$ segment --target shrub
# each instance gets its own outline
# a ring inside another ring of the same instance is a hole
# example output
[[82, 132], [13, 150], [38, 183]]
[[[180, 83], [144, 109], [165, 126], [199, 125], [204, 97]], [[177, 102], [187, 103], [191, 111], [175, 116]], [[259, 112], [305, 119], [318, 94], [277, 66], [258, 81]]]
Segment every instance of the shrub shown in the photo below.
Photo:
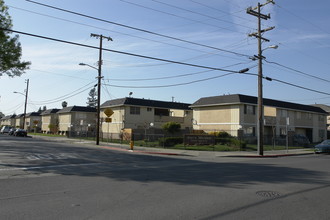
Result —
[[165, 123], [162, 127], [166, 132], [173, 134], [179, 132], [181, 128], [181, 125], [179, 123], [175, 122], [169, 122]]
[[183, 142], [183, 138], [181, 137], [166, 137], [168, 138], [163, 138], [159, 139], [159, 145], [162, 146], [166, 147], [170, 147], [174, 146], [178, 144], [182, 144]]

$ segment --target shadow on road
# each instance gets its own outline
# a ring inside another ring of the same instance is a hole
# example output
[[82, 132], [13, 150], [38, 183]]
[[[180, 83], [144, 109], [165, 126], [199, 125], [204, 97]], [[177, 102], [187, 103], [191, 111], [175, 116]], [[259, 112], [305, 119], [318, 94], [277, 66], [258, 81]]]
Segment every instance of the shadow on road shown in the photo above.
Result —
[[[102, 149], [95, 147], [89, 147], [64, 143], [57, 143], [31, 139], [18, 138], [13, 141], [6, 142], [2, 138], [0, 141], [0, 166], [9, 168], [13, 167], [17, 168], [21, 167], [32, 168], [33, 172], [38, 173], [51, 173], [65, 175], [70, 175], [88, 177], [103, 177], [110, 178], [122, 181], [126, 180], [144, 182], [167, 182], [179, 184], [215, 186], [223, 186], [235, 188], [239, 188], [256, 182], [275, 183], [287, 183], [291, 182], [300, 183], [322, 183], [326, 173], [304, 169], [273, 165], [270, 162], [275, 159], [253, 159], [243, 162], [206, 162], [189, 159], [155, 156], [108, 150]], [[10, 159], [17, 159], [17, 162], [7, 163], [2, 160], [1, 155], [5, 155]], [[32, 155], [48, 155], [48, 157], [32, 160], [26, 159]], [[65, 158], [60, 157], [57, 155], [71, 155], [71, 157]], [[91, 163], [97, 164], [90, 167]], [[75, 164], [80, 166], [69, 166]]]

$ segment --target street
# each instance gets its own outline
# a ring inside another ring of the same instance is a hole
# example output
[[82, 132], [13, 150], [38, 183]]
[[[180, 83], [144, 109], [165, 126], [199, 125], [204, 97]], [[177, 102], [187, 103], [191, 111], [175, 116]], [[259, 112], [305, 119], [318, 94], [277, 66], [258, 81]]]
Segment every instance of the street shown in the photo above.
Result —
[[281, 219], [330, 219], [329, 201], [330, 195], [330, 154], [268, 158], [218, 157], [214, 158], [200, 157], [155, 155], [107, 149], [93, 145], [75, 143], [53, 142], [31, 138], [12, 137], [7, 135], [0, 135], [0, 219], [143, 219]]

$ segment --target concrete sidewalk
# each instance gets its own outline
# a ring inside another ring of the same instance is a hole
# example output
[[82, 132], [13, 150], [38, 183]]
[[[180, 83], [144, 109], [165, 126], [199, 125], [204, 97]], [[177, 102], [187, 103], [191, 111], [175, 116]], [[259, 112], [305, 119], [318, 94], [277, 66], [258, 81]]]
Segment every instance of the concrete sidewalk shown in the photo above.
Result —
[[41, 139], [51, 141], [71, 143], [82, 144], [87, 145], [91, 147], [96, 147], [106, 149], [116, 150], [130, 152], [146, 154], [153, 154], [173, 156], [180, 156], [203, 157], [245, 157], [258, 158], [275, 157], [294, 156], [310, 154], [314, 154], [313, 149], [309, 148], [303, 149], [281, 150], [264, 151], [264, 155], [262, 156], [258, 155], [258, 152], [254, 151], [204, 151], [184, 150], [165, 148], [146, 147], [138, 146], [134, 146], [132, 151], [129, 145], [103, 142], [100, 142], [99, 146], [95, 145], [95, 141], [92, 141], [80, 139], [76, 139], [64, 137], [53, 137], [33, 135], [28, 135], [36, 139]]

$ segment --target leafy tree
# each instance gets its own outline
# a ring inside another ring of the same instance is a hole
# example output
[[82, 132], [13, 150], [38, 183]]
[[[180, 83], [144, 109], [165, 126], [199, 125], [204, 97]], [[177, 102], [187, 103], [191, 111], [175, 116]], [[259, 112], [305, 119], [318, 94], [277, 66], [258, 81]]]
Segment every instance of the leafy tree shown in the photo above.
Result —
[[97, 92], [95, 88], [91, 89], [89, 93], [89, 97], [87, 97], [87, 101], [88, 100], [86, 103], [88, 107], [93, 107], [95, 108], [97, 104]]
[[173, 134], [179, 132], [181, 128], [181, 125], [179, 123], [175, 122], [169, 122], [165, 123], [162, 127], [166, 132]]
[[62, 102], [62, 106], [63, 108], [67, 107], [68, 103], [65, 101]]
[[1, 111], [0, 114], [0, 118], [3, 118], [5, 116]]
[[18, 42], [19, 37], [18, 35], [10, 36], [11, 32], [3, 29], [12, 29], [12, 21], [10, 16], [8, 12], [8, 8], [5, 4], [3, 0], [0, 0], [0, 76], [5, 74], [11, 77], [18, 76], [22, 75], [26, 69], [28, 69], [31, 63], [29, 62], [21, 61], [22, 51], [21, 45], [19, 41]]

